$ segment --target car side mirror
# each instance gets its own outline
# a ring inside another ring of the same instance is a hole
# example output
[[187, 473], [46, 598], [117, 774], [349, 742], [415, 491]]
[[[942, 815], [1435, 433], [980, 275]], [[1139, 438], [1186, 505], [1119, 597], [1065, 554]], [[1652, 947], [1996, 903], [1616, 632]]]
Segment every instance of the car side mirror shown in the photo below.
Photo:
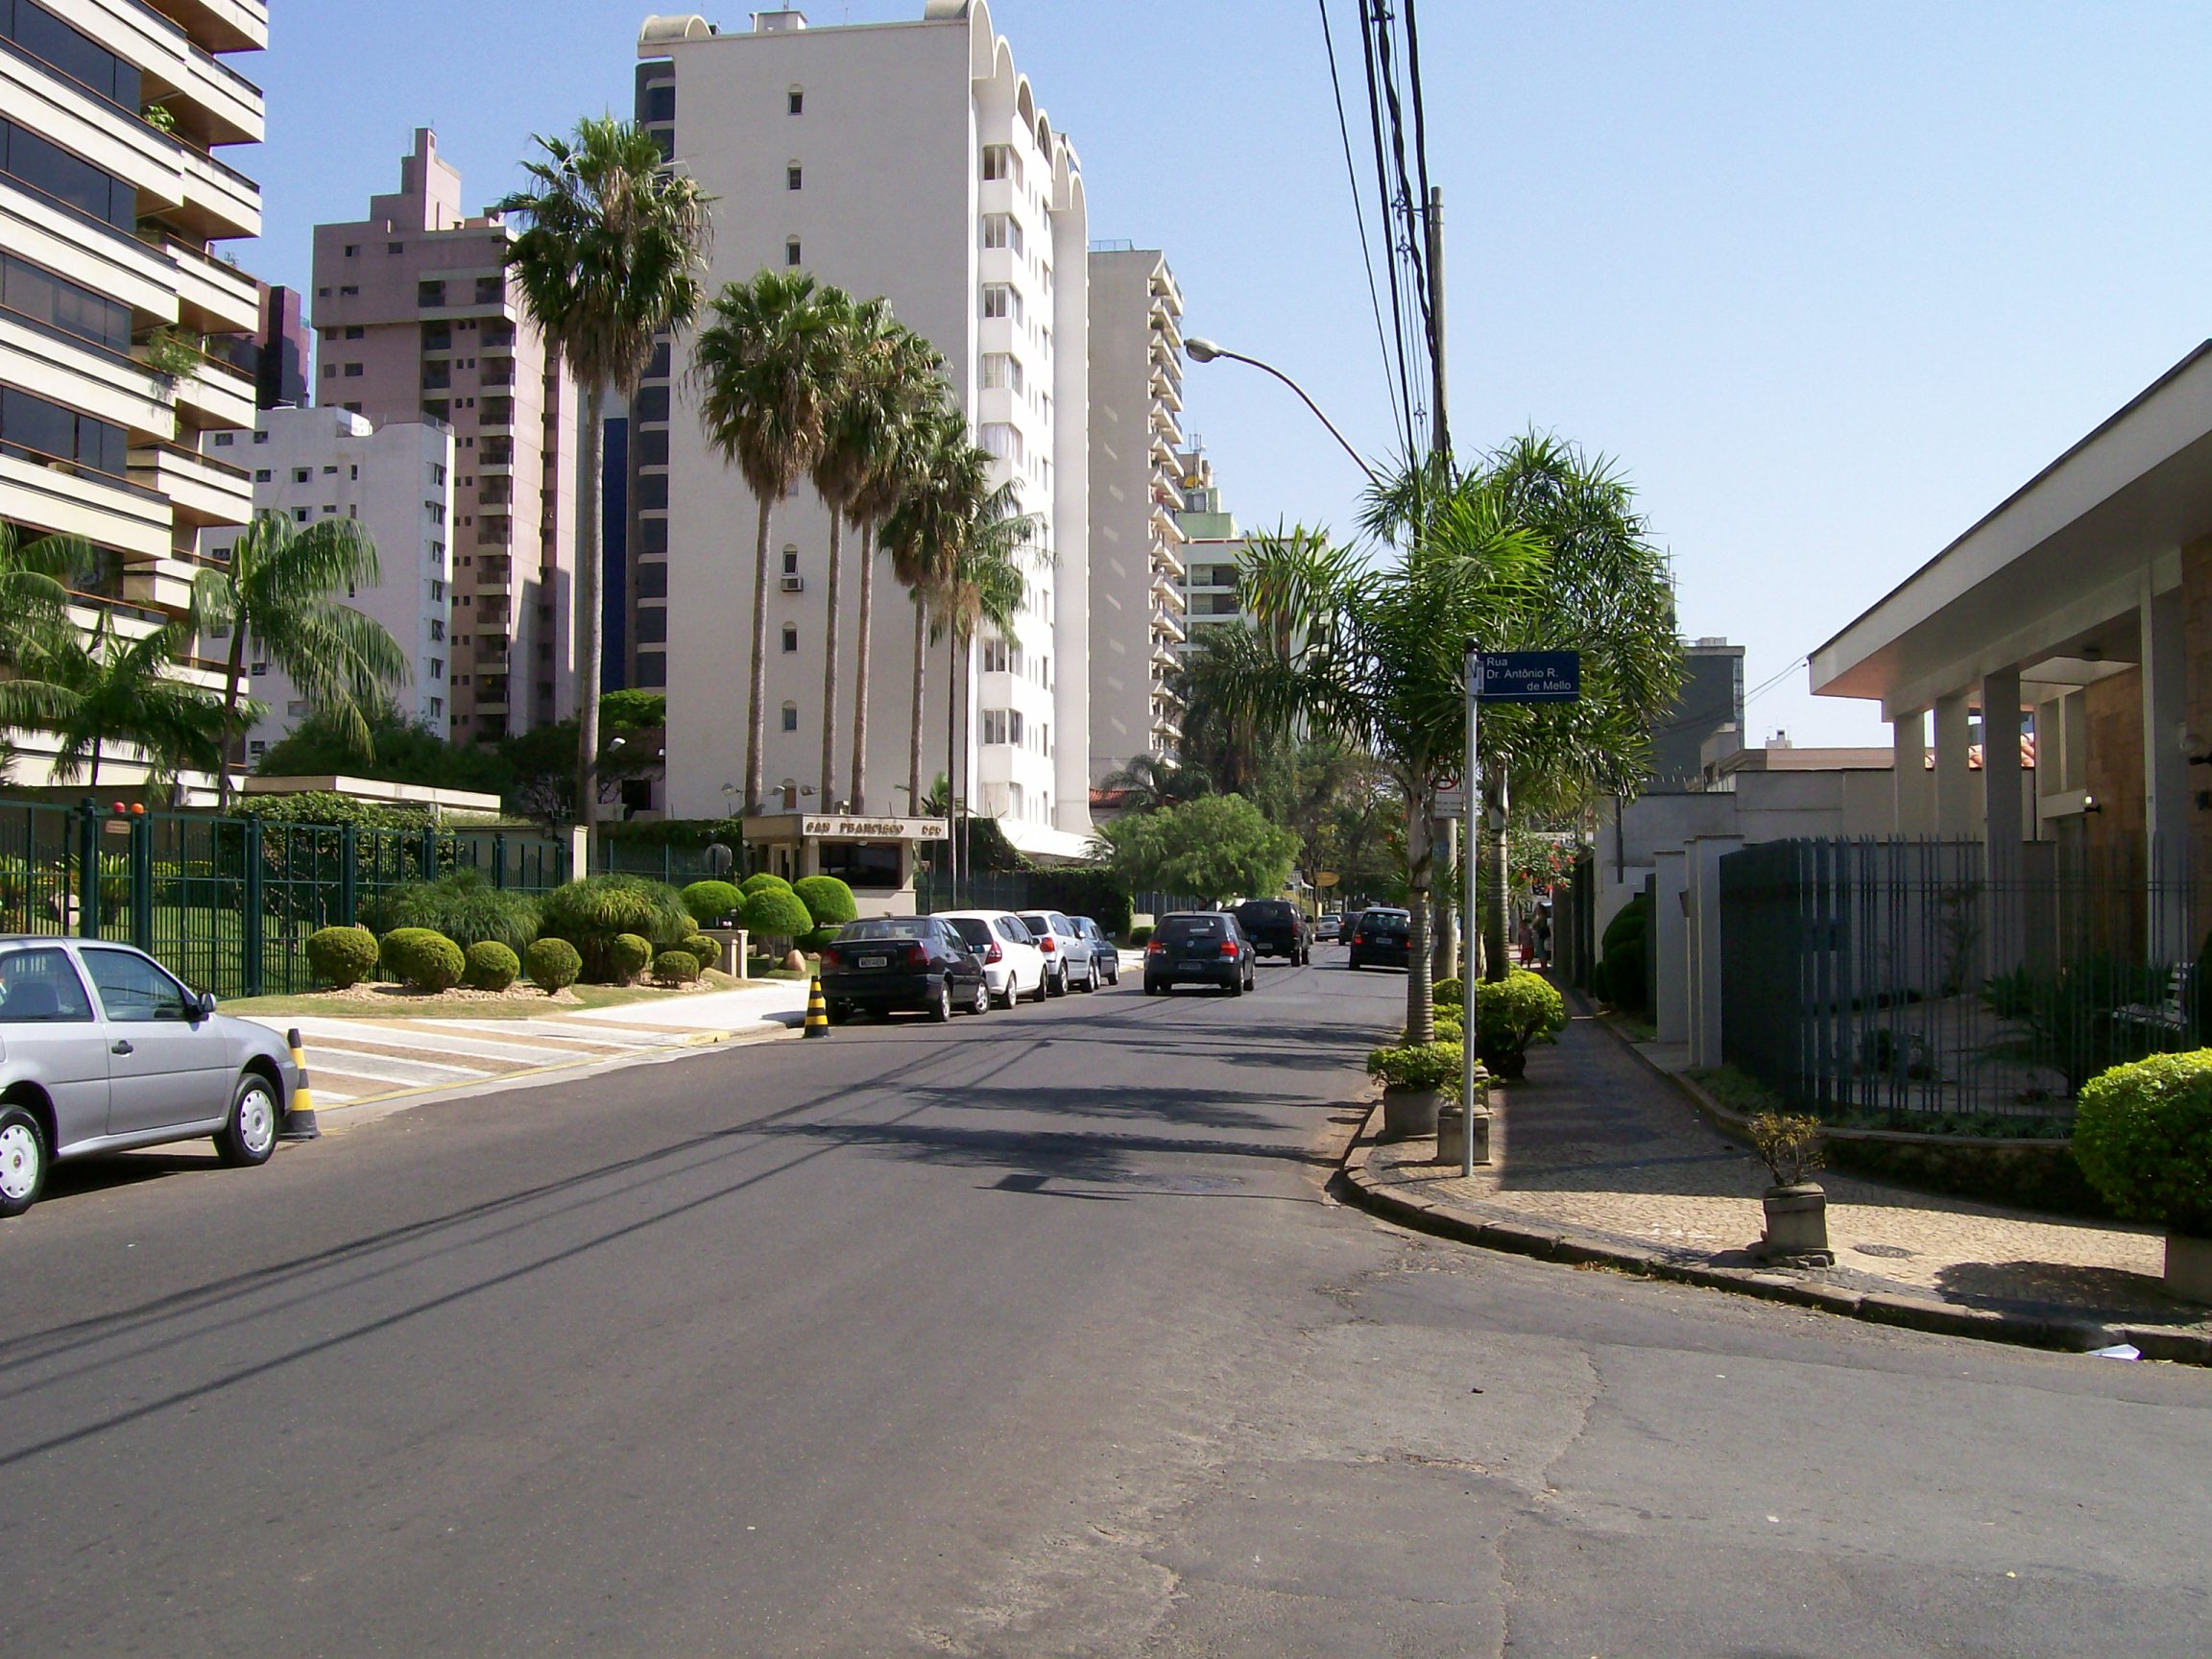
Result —
[[218, 1000], [216, 994], [211, 991], [202, 991], [198, 996], [195, 1007], [195, 1020], [203, 1020], [212, 1017], [217, 1010]]

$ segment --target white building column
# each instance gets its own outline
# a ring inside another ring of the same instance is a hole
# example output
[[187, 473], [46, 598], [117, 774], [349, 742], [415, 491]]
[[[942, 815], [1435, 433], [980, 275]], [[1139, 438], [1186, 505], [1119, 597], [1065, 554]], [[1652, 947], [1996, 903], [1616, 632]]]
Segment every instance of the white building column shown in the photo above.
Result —
[[2183, 887], [2188, 833], [2185, 640], [2183, 593], [2178, 589], [2145, 596], [2141, 609], [2143, 741], [2147, 844], [2145, 867], [2153, 885], [2153, 899], [2148, 909], [2152, 961], [2184, 961], [2195, 957], [2198, 943], [2187, 937], [2187, 895]]
[[1679, 848], [1654, 852], [1653, 910], [1649, 942], [1655, 966], [1654, 1024], [1658, 1043], [1685, 1044], [1689, 1041], [1690, 968], [1688, 938], [1686, 852]]
[[1935, 768], [1935, 833], [1948, 839], [1973, 838], [1980, 829], [1977, 804], [1973, 799], [1968, 752], [1970, 745], [1969, 692], [1963, 690], [1936, 699], [1934, 710]]
[[2022, 771], [2020, 756], [2021, 706], [2020, 677], [2016, 666], [1989, 673], [1983, 679], [1983, 813], [1986, 841], [1994, 859], [2008, 856], [2023, 839]]
[[1722, 956], [1720, 941], [1720, 859], [1744, 844], [1742, 836], [1697, 837], [1687, 845], [1685, 859], [1687, 952], [1690, 970], [1687, 1007], [1689, 1057], [1692, 1067], [1716, 1067], [1722, 1064]]
[[1927, 765], [1927, 710], [1917, 709], [1899, 714], [1892, 722], [1895, 805], [1894, 831], [1901, 836], [1925, 836], [1935, 833], [1935, 780]]

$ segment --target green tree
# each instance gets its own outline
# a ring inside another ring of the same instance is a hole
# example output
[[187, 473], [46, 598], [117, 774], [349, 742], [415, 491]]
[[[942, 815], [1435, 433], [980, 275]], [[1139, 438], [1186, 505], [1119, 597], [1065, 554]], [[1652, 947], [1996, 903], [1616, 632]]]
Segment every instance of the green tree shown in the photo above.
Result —
[[948, 405], [923, 418], [914, 438], [907, 487], [881, 527], [882, 541], [891, 553], [895, 577], [907, 590], [914, 606], [908, 789], [910, 811], [921, 811], [927, 626], [932, 594], [951, 576], [966, 528], [990, 492], [991, 456], [971, 442], [965, 416]]
[[88, 634], [73, 630], [39, 646], [29, 658], [36, 679], [50, 688], [52, 711], [42, 723], [58, 739], [55, 778], [65, 782], [85, 772], [87, 784], [98, 786], [103, 758], [119, 747], [134, 748], [144, 757], [156, 784], [168, 783], [185, 767], [221, 768], [230, 717], [257, 718], [265, 709], [249, 699], [220, 700], [213, 693], [169, 672], [181, 637], [175, 623], [132, 639], [121, 635], [113, 612], [103, 612]]
[[[40, 678], [39, 662], [51, 650], [67, 644], [76, 631], [66, 612], [71, 588], [86, 580], [98, 563], [90, 543], [77, 538], [55, 536], [24, 541], [13, 525], [0, 520], [0, 726], [39, 728], [60, 714], [68, 700], [62, 691]], [[0, 778], [5, 778], [12, 747], [0, 742]]]
[[381, 574], [373, 543], [355, 519], [324, 518], [301, 528], [284, 512], [257, 512], [230, 549], [227, 562], [200, 570], [185, 615], [189, 631], [203, 638], [228, 635], [222, 706], [222, 756], [217, 764], [219, 807], [229, 800], [228, 757], [249, 722], [243, 691], [249, 641], [254, 658], [274, 662], [315, 710], [334, 722], [363, 758], [373, 750], [369, 714], [412, 674], [406, 652], [380, 624], [332, 596], [376, 585]]
[[582, 627], [580, 714], [574, 755], [576, 821], [589, 833], [596, 820], [600, 732], [596, 703], [603, 671], [598, 490], [606, 396], [611, 389], [631, 397], [650, 361], [657, 335], [690, 323], [702, 304], [709, 204], [695, 181], [667, 167], [657, 138], [641, 129], [605, 116], [581, 120], [571, 138], [535, 137], [542, 156], [524, 163], [532, 187], [503, 200], [498, 209], [525, 227], [507, 252], [527, 309], [561, 354], [586, 395], [580, 459], [583, 497], [577, 520], [577, 612]]
[[973, 711], [962, 708], [962, 692], [969, 685], [973, 641], [978, 628], [987, 625], [1003, 637], [1013, 637], [1028, 587], [1022, 565], [1036, 530], [1037, 518], [1019, 510], [1019, 487], [1009, 480], [974, 502], [957, 527], [952, 560], [930, 593], [932, 637], [947, 637], [949, 653], [947, 772], [951, 777]]
[[1111, 869], [1133, 888], [1187, 893], [1215, 903], [1237, 897], [1277, 895], [1286, 883], [1299, 846], [1295, 835], [1270, 823], [1257, 807], [1238, 795], [1207, 796], [1152, 813], [1132, 815], [1108, 824], [1098, 831]]
[[1127, 765], [1106, 775], [1100, 781], [1103, 788], [1126, 793], [1129, 810], [1148, 812], [1182, 804], [1214, 791], [1212, 777], [1201, 767], [1181, 764], [1155, 755], [1145, 754], [1133, 757]]
[[377, 780], [500, 794], [512, 784], [512, 772], [498, 749], [453, 743], [431, 721], [411, 722], [390, 699], [379, 699], [362, 712], [370, 733], [370, 752], [364, 757], [355, 748], [356, 734], [343, 722], [327, 714], [309, 713], [265, 752], [253, 769], [264, 777], [325, 776], [344, 773]]
[[773, 510], [813, 468], [823, 447], [844, 361], [835, 302], [809, 276], [765, 269], [747, 283], [729, 282], [711, 303], [713, 321], [698, 335], [693, 371], [702, 388], [702, 420], [709, 442], [738, 469], [758, 503], [744, 797], [748, 815], [762, 807], [765, 726], [768, 562]]

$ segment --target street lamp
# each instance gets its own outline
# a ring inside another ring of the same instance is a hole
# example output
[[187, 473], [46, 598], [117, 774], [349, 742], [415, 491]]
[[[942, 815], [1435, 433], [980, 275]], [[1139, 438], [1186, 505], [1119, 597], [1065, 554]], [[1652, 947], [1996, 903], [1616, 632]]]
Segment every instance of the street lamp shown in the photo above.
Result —
[[1225, 349], [1203, 337], [1189, 336], [1185, 340], [1185, 349], [1192, 360], [1202, 364], [1224, 358], [1258, 368], [1278, 379], [1297, 395], [1373, 483], [1381, 487], [1382, 479], [1303, 388], [1285, 373], [1262, 360]]

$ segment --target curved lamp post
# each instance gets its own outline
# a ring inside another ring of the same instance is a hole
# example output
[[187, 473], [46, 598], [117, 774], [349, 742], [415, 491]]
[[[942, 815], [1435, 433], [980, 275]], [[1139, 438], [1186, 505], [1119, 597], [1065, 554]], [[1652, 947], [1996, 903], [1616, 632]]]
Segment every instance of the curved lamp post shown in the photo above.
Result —
[[1224, 358], [1255, 367], [1273, 376], [1295, 393], [1373, 483], [1381, 485], [1380, 477], [1307, 392], [1287, 374], [1262, 360], [1225, 349], [1205, 338], [1190, 336], [1185, 339], [1185, 349], [1192, 360], [1202, 364]]

